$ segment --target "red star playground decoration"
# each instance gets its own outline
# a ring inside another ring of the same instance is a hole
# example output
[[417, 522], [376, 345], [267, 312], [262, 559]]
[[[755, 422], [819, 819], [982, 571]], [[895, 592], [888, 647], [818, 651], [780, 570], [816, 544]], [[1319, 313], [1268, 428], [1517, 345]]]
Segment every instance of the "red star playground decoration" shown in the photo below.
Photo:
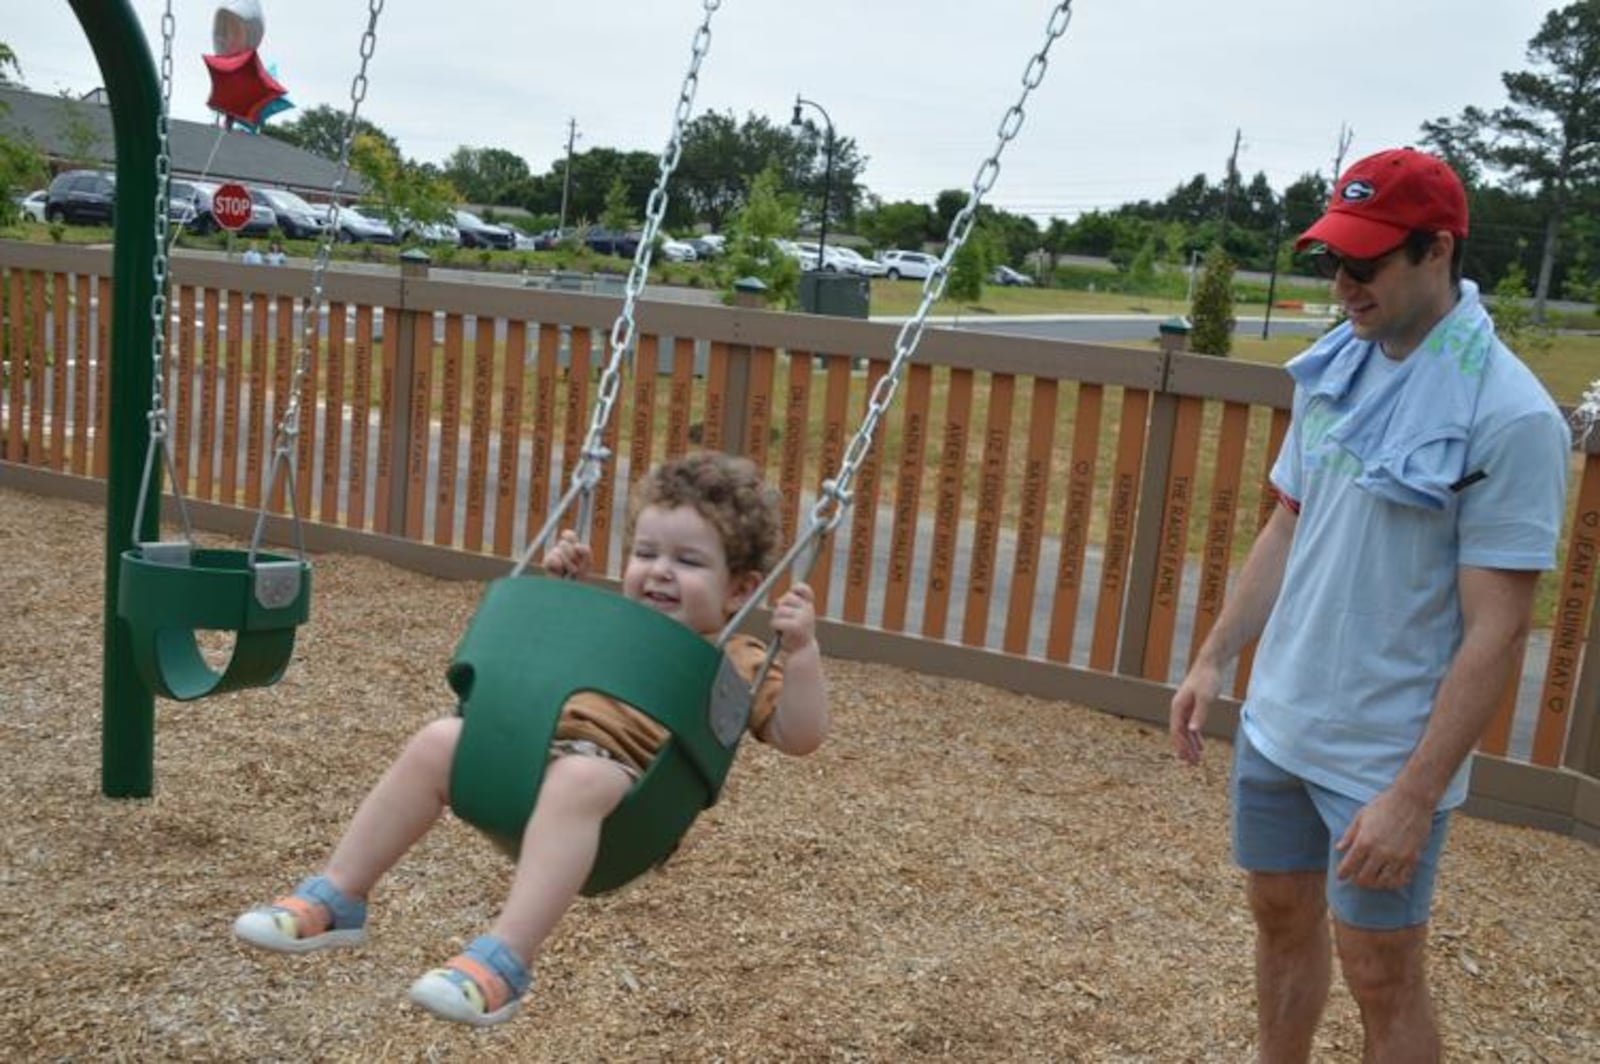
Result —
[[271, 102], [286, 95], [287, 90], [269, 74], [259, 57], [257, 51], [252, 49], [224, 56], [203, 55], [212, 81], [212, 90], [207, 103], [210, 108], [236, 120], [253, 126], [259, 124], [263, 112]]

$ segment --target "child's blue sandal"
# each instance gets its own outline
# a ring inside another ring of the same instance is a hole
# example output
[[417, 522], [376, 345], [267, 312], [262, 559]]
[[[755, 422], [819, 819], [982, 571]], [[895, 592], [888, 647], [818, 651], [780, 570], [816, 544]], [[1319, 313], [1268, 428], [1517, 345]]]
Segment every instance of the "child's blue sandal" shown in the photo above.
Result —
[[429, 971], [412, 984], [409, 996], [414, 1003], [441, 1018], [474, 1026], [489, 1026], [509, 1020], [518, 1009], [531, 982], [529, 971], [505, 944], [490, 935], [483, 935], [474, 940], [462, 953], [448, 961], [444, 967]]
[[291, 895], [278, 899], [269, 905], [244, 913], [234, 922], [234, 933], [240, 939], [258, 947], [279, 952], [300, 953], [332, 948], [356, 946], [366, 942], [366, 904], [343, 893], [323, 875], [304, 880]]

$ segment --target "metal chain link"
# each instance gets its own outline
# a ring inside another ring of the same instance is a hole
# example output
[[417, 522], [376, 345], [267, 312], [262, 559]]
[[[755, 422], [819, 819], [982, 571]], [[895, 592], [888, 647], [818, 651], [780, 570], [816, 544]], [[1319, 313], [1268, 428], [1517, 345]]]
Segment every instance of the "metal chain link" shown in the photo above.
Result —
[[711, 42], [711, 20], [722, 0], [703, 0], [704, 16], [692, 40], [690, 63], [682, 83], [667, 144], [658, 162], [658, 179], [647, 201], [645, 222], [625, 285], [623, 304], [609, 335], [609, 356], [601, 374], [591, 419], [569, 487], [538, 534], [528, 543], [510, 575], [519, 575], [554, 532], [575, 500], [580, 505], [579, 537], [587, 540], [591, 521], [592, 498], [610, 454], [603, 442], [620, 392], [622, 365], [630, 358], [636, 338], [635, 305], [647, 281], [654, 246], [668, 203], [667, 185], [681, 158], [683, 135], [698, 87], [699, 71]]
[[[302, 308], [302, 337], [285, 407], [274, 436], [272, 462], [250, 546], [250, 558], [253, 562], [264, 532], [267, 506], [273, 491], [280, 466], [287, 470], [286, 490], [295, 530], [296, 545], [303, 559], [305, 552], [298, 508], [296, 441], [300, 431], [299, 422], [302, 390], [311, 365], [312, 354], [321, 322], [325, 280], [339, 221], [339, 197], [349, 172], [351, 149], [356, 134], [359, 111], [368, 89], [367, 69], [376, 47], [376, 28], [386, 0], [369, 0], [368, 22], [359, 46], [360, 62], [350, 89], [351, 104], [347, 117], [334, 181], [329, 190], [331, 207], [328, 223], [314, 261], [309, 295]], [[344, 328], [344, 322], [330, 323], [329, 328]]]
[[880, 422], [888, 411], [925, 328], [928, 315], [946, 287], [952, 261], [971, 234], [982, 198], [993, 186], [1000, 172], [1000, 156], [1023, 125], [1027, 97], [1041, 84], [1047, 68], [1050, 48], [1065, 32], [1071, 17], [1071, 0], [1063, 0], [1052, 9], [1043, 46], [1029, 59], [1022, 77], [1023, 91], [1000, 120], [995, 148], [977, 169], [969, 198], [950, 224], [945, 252], [924, 281], [920, 303], [912, 317], [903, 324], [896, 338], [893, 360], [871, 393], [863, 423], [849, 443], [835, 477], [822, 483], [822, 489], [810, 513], [810, 524], [723, 630], [718, 642], [724, 642], [803, 555], [802, 578], [815, 560], [817, 543], [837, 527], [853, 502], [851, 486], [873, 443]]
[[170, 419], [166, 406], [166, 345], [169, 326], [168, 290], [169, 268], [169, 237], [170, 159], [169, 114], [173, 68], [172, 54], [176, 23], [172, 10], [171, 0], [167, 0], [161, 19], [163, 47], [160, 71], [160, 99], [156, 127], [156, 180], [154, 198], [154, 251], [152, 265], [153, 290], [150, 307], [151, 329], [152, 392], [148, 413], [149, 439], [131, 538], [138, 543], [157, 452], [161, 454], [173, 487], [186, 541], [193, 543], [192, 524], [178, 478], [171, 444]]

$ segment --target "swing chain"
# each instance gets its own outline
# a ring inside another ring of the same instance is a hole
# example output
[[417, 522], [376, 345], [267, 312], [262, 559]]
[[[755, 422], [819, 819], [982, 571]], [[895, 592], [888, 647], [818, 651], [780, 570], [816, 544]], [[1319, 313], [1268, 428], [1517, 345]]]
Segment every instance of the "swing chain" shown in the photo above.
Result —
[[[367, 68], [375, 51], [377, 22], [386, 0], [369, 0], [368, 22], [359, 46], [360, 63], [350, 88], [351, 105], [347, 116], [335, 178], [330, 188], [330, 207], [328, 222], [313, 263], [310, 293], [302, 309], [302, 337], [285, 407], [274, 437], [272, 464], [250, 548], [252, 563], [265, 530], [266, 500], [270, 499], [280, 465], [287, 470], [287, 495], [295, 528], [298, 550], [304, 555], [303, 535], [299, 526], [296, 443], [300, 433], [299, 422], [304, 385], [310, 371], [312, 355], [322, 321], [324, 285], [339, 220], [339, 198], [349, 171], [351, 148], [356, 134], [359, 111], [368, 89]], [[328, 321], [328, 329], [343, 328], [344, 322]]]
[[[891, 407], [899, 385], [919, 343], [929, 313], [944, 291], [953, 259], [970, 236], [982, 197], [991, 190], [1000, 172], [1000, 156], [1024, 123], [1026, 99], [1042, 83], [1052, 45], [1064, 34], [1071, 17], [1071, 0], [1061, 0], [1051, 12], [1043, 47], [1030, 58], [1022, 77], [1023, 92], [1005, 113], [998, 128], [996, 146], [978, 168], [967, 202], [951, 221], [944, 253], [923, 282], [921, 300], [914, 314], [902, 326], [896, 338], [892, 362], [872, 390], [863, 423], [848, 444], [836, 476], [824, 481], [809, 516], [809, 525], [722, 630], [717, 643], [721, 646], [735, 633], [747, 615], [766, 598], [775, 585], [793, 569], [804, 579], [818, 556], [820, 541], [838, 526], [853, 502], [852, 483], [875, 441], [878, 425]], [[764, 677], [773, 657], [771, 651], [756, 682]]]
[[658, 179], [647, 200], [645, 222], [625, 285], [623, 304], [609, 334], [609, 356], [599, 379], [596, 402], [568, 492], [545, 525], [524, 551], [511, 575], [518, 575], [551, 535], [574, 497], [578, 499], [581, 514], [578, 520], [580, 539], [589, 537], [593, 494], [612, 451], [605, 446], [605, 438], [620, 391], [622, 365], [632, 355], [636, 337], [635, 305], [646, 284], [655, 244], [668, 203], [667, 185], [681, 158], [684, 128], [688, 123], [698, 86], [700, 68], [711, 44], [711, 18], [721, 5], [721, 0], [703, 0], [704, 16], [692, 40], [691, 60], [682, 83], [667, 144], [658, 161]]
[[169, 325], [168, 285], [169, 281], [169, 220], [170, 160], [169, 114], [173, 70], [172, 49], [176, 26], [171, 0], [167, 0], [161, 20], [163, 47], [160, 71], [161, 100], [156, 123], [156, 173], [152, 272], [153, 288], [150, 307], [151, 327], [151, 400], [147, 415], [149, 438], [130, 540], [139, 543], [156, 456], [158, 450], [174, 486], [174, 494], [187, 542], [193, 543], [192, 524], [184, 497], [180, 491], [171, 441], [169, 412], [166, 407], [166, 347]]

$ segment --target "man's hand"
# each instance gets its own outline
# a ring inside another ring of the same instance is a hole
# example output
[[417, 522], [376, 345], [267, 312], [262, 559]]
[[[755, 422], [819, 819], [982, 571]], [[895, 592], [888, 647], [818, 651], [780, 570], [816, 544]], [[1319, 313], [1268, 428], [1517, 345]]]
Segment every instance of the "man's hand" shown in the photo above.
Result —
[[813, 645], [815, 634], [814, 592], [806, 583], [795, 583], [780, 598], [773, 613], [772, 626], [779, 634], [782, 650], [792, 654]]
[[1357, 814], [1334, 848], [1344, 855], [1335, 872], [1341, 880], [1350, 880], [1362, 888], [1392, 890], [1407, 886], [1415, 873], [1418, 861], [1431, 833], [1434, 810], [1431, 806], [1391, 788], [1383, 792]]
[[1175, 754], [1181, 761], [1193, 765], [1200, 763], [1203, 750], [1202, 730], [1211, 709], [1220, 696], [1221, 676], [1217, 669], [1203, 662], [1195, 662], [1172, 699], [1169, 721], [1169, 732]]
[[543, 559], [543, 566], [547, 574], [560, 578], [578, 579], [587, 574], [592, 562], [592, 552], [588, 545], [580, 542], [575, 532], [570, 529], [560, 533], [556, 543], [548, 548]]

